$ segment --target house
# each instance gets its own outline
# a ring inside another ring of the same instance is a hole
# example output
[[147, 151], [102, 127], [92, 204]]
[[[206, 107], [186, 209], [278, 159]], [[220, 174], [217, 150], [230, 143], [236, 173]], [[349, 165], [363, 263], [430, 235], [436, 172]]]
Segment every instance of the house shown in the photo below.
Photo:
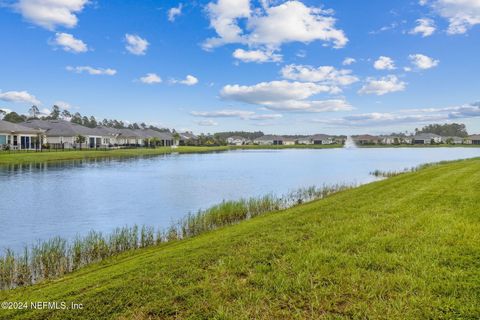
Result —
[[301, 145], [312, 145], [313, 143], [312, 137], [310, 136], [306, 136], [308, 137], [302, 137], [298, 138], [297, 143]]
[[297, 142], [297, 140], [293, 138], [287, 137], [282, 137], [283, 139], [282, 138], [282, 143], [279, 144], [288, 145], [295, 145]]
[[334, 142], [334, 137], [328, 135], [322, 134], [316, 134], [311, 137], [313, 144], [320, 145], [324, 145], [333, 144]]
[[369, 135], [360, 135], [358, 136], [352, 136], [352, 138], [356, 144], [367, 145], [378, 144], [382, 141], [381, 137]]
[[119, 146], [121, 146], [136, 147], [143, 146], [145, 141], [145, 137], [142, 133], [137, 130], [123, 128], [121, 129], [116, 129], [119, 135], [118, 134], [117, 141]]
[[20, 124], [12, 123], [4, 120], [0, 120], [0, 149], [28, 150], [41, 149], [42, 143], [42, 139], [44, 132], [43, 130], [29, 128]]
[[144, 145], [149, 146], [170, 146], [174, 145], [174, 138], [172, 134], [170, 132], [166, 131], [159, 131], [151, 129], [144, 129], [140, 130], [133, 130], [138, 133], [144, 137]]
[[467, 137], [465, 141], [466, 143], [467, 144], [480, 145], [480, 135], [471, 135]]
[[[104, 136], [103, 132], [94, 128], [89, 128], [78, 124], [63, 120], [45, 120], [33, 119], [22, 123], [22, 125], [33, 129], [44, 131], [44, 138], [43, 142], [47, 144], [52, 148], [57, 149], [65, 149], [81, 147], [93, 148], [106, 147], [105, 140], [110, 137]], [[85, 137], [85, 142], [79, 144], [77, 137], [81, 136]]]
[[283, 145], [284, 138], [280, 136], [270, 135], [264, 135], [264, 136], [257, 138], [254, 140], [254, 144], [261, 145]]
[[438, 135], [431, 133], [421, 133], [423, 134], [418, 134], [413, 137], [413, 143], [416, 144], [428, 144], [441, 143], [442, 141], [442, 137]]
[[442, 137], [442, 142], [449, 144], [463, 144], [464, 140], [462, 137], [452, 136], [448, 136], [450, 137]]
[[182, 132], [184, 133], [179, 133], [179, 140], [177, 141], [177, 145], [182, 145], [180, 146], [189, 145], [197, 145], [198, 143], [198, 137], [194, 134], [191, 132]]
[[228, 137], [226, 140], [229, 145], [234, 145], [239, 146], [243, 145], [248, 144], [249, 140], [243, 137], [239, 136], [230, 136], [232, 137]]

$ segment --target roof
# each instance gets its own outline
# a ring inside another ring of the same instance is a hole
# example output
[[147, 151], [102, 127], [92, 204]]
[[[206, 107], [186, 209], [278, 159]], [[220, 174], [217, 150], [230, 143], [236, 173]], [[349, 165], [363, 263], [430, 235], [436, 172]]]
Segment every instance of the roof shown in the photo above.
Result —
[[374, 136], [366, 134], [366, 135], [353, 136], [352, 138], [355, 140], [377, 140], [381, 138], [377, 136]]
[[0, 120], [0, 133], [15, 133], [36, 134], [41, 133], [44, 131], [42, 130], [32, 129], [32, 128], [19, 124], [8, 122], [9, 121]]
[[468, 136], [469, 139], [474, 140], [480, 140], [480, 134], [476, 135], [472, 135]]
[[437, 138], [441, 138], [441, 136], [431, 133], [423, 133], [414, 136], [414, 139], [419, 140], [423, 140]]
[[247, 140], [249, 139], [239, 136], [230, 136], [232, 137], [228, 137], [227, 139], [240, 140]]
[[266, 135], [259, 137], [254, 140], [259, 141], [269, 141], [278, 140], [276, 141], [284, 140], [284, 137], [273, 135]]
[[312, 136], [311, 135], [311, 139], [316, 140], [324, 140], [332, 138], [331, 136], [324, 134], [316, 134]]
[[183, 133], [179, 133], [181, 139], [189, 140], [190, 139], [197, 139], [197, 136], [194, 134], [190, 132], [185, 132]]
[[79, 135], [88, 136], [97, 136], [102, 134], [95, 129], [86, 127], [78, 124], [72, 123], [68, 121], [62, 120], [42, 120], [34, 119], [22, 123], [22, 125], [35, 129], [40, 129], [45, 130], [46, 136], [75, 136]]

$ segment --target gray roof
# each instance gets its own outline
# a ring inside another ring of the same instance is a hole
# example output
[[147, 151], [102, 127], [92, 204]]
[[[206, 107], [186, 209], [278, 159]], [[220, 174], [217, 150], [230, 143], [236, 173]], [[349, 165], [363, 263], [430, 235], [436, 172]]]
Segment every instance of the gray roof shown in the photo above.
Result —
[[7, 121], [1, 120], [0, 121], [0, 133], [16, 133], [23, 134], [21, 133], [28, 134], [36, 134], [41, 133], [44, 131], [30, 128], [21, 124], [12, 123]]
[[190, 139], [197, 139], [197, 136], [190, 132], [186, 132], [182, 133], [179, 133], [181, 139], [189, 140]]
[[40, 120], [37, 119], [33, 120], [29, 120], [21, 124], [34, 129], [40, 129], [44, 130], [46, 135], [54, 137], [54, 136], [65, 137], [81, 135], [86, 136], [96, 136], [103, 135], [98, 130], [73, 123], [63, 120]]
[[310, 139], [315, 140], [324, 140], [332, 138], [333, 137], [325, 134], [317, 134], [310, 137], [312, 138]]
[[416, 140], [424, 140], [436, 138], [441, 138], [441, 136], [431, 133], [423, 133], [421, 134], [415, 135], [414, 138]]
[[283, 141], [284, 139], [284, 137], [280, 136], [272, 135], [265, 135], [255, 139], [257, 141], [274, 141], [272, 140]]
[[473, 140], [480, 140], [480, 134], [478, 135], [472, 135], [468, 136], [468, 139]]

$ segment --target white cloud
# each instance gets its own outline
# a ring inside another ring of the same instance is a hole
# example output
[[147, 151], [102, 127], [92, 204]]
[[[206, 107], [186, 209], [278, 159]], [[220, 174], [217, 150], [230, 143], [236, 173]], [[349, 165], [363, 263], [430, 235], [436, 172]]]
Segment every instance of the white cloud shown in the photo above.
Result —
[[461, 34], [466, 33], [469, 29], [478, 24], [480, 24], [480, 1], [478, 0], [424, 0], [419, 3], [425, 5], [429, 5], [438, 14], [449, 21], [449, 26], [447, 32], [449, 34]]
[[342, 63], [342, 65], [349, 66], [347, 65], [351, 65], [355, 63], [356, 63], [356, 59], [349, 57], [348, 57], [344, 59]]
[[425, 18], [421, 18], [423, 19], [416, 19], [417, 25], [408, 33], [413, 34], [420, 34], [423, 36], [421, 37], [426, 37], [430, 36], [434, 33], [436, 29], [434, 21], [431, 19]]
[[259, 105], [271, 110], [279, 110], [299, 112], [313, 112], [340, 111], [351, 110], [352, 108], [348, 103], [341, 99], [327, 100], [306, 100], [315, 95], [321, 93], [336, 93], [338, 88], [311, 82], [292, 82], [283, 80], [283, 81], [262, 82], [252, 86], [230, 85], [224, 86], [219, 95], [224, 99], [251, 104]]
[[332, 66], [322, 66], [315, 68], [311, 66], [305, 65], [296, 65], [292, 64], [283, 67], [281, 71], [282, 76], [286, 79], [293, 80], [303, 81], [308, 82], [316, 82], [321, 83], [326, 85], [339, 86], [347, 86], [360, 80], [356, 76], [352, 75], [352, 71], [343, 69], [342, 70], [338, 70]]
[[199, 80], [195, 76], [191, 75], [187, 75], [185, 79], [183, 80], [171, 79], [170, 82], [176, 84], [176, 83], [183, 84], [188, 86], [192, 86], [198, 84]]
[[42, 104], [41, 103], [35, 96], [31, 94], [26, 91], [8, 91], [6, 92], [0, 92], [0, 100], [9, 102], [20, 103], [28, 103], [36, 105]]
[[129, 52], [135, 55], [145, 55], [149, 45], [149, 43], [146, 39], [139, 37], [141, 36], [130, 34], [125, 34], [126, 48]]
[[460, 119], [475, 118], [480, 117], [480, 105], [474, 104], [440, 108], [411, 109], [407, 109], [396, 112], [376, 112], [350, 115], [337, 119], [315, 119], [312, 121], [326, 124], [351, 127], [352, 126], [376, 126], [395, 125], [401, 123], [430, 123], [436, 121], [446, 121]]
[[177, 16], [180, 16], [182, 13], [183, 4], [181, 3], [177, 6], [179, 7], [173, 7], [168, 10], [168, 19], [170, 22], [174, 22]]
[[[210, 3], [207, 7], [211, 26], [216, 32], [218, 37], [207, 39], [203, 45], [205, 49], [211, 49], [229, 43], [240, 43], [252, 46], [263, 46], [273, 49], [278, 49], [282, 44], [292, 42], [300, 42], [307, 43], [318, 40], [333, 44], [337, 48], [344, 47], [348, 41], [343, 31], [335, 27], [336, 20], [331, 15], [331, 11], [313, 7], [308, 7], [300, 1], [294, 0], [288, 1], [276, 6], [270, 6], [269, 1], [264, 1], [262, 8], [250, 8], [250, 0], [220, 0]], [[245, 28], [240, 27], [239, 19], [245, 20]]]
[[360, 94], [375, 94], [379, 96], [389, 93], [401, 91], [405, 90], [406, 83], [400, 80], [394, 75], [387, 75], [389, 76], [382, 77], [378, 79], [372, 78], [367, 78], [366, 83], [359, 91]]
[[19, 0], [13, 7], [27, 20], [35, 24], [50, 30], [54, 30], [57, 26], [61, 26], [69, 28], [75, 27], [78, 23], [78, 19], [76, 15], [82, 11], [89, 0]]
[[201, 126], [217, 126], [218, 124], [218, 122], [208, 119], [206, 120], [197, 121], [196, 123]]
[[429, 69], [438, 66], [440, 60], [436, 60], [432, 58], [422, 54], [413, 54], [408, 56], [414, 66], [420, 69]]
[[64, 101], [57, 101], [53, 104], [56, 105], [62, 109], [68, 110], [73, 108], [72, 107], [71, 104], [68, 103]]
[[270, 62], [278, 62], [282, 60], [282, 55], [276, 54], [272, 51], [260, 50], [252, 50], [236, 49], [233, 53], [233, 57], [246, 63], [251, 62], [261, 63]]
[[153, 73], [147, 73], [146, 75], [140, 78], [140, 81], [143, 83], [148, 84], [152, 84], [161, 83], [162, 81], [162, 80], [157, 74]]
[[114, 69], [108, 68], [95, 68], [88, 66], [76, 66], [78, 67], [67, 66], [65, 70], [77, 73], [87, 73], [91, 75], [107, 75], [112, 76], [116, 74], [118, 72]]
[[380, 56], [374, 63], [374, 68], [378, 70], [393, 70], [395, 69], [395, 65], [393, 59], [389, 57], [385, 56]]
[[55, 38], [52, 43], [54, 45], [62, 47], [63, 50], [68, 52], [79, 53], [86, 52], [89, 50], [87, 44], [85, 44], [82, 40], [78, 39], [76, 39], [73, 35], [66, 33], [56, 33]]
[[244, 120], [272, 120], [281, 118], [284, 116], [281, 114], [258, 114], [252, 111], [243, 110], [227, 109], [223, 109], [225, 110], [211, 111], [202, 112], [192, 111], [190, 114], [197, 117], [214, 118], [238, 118]]

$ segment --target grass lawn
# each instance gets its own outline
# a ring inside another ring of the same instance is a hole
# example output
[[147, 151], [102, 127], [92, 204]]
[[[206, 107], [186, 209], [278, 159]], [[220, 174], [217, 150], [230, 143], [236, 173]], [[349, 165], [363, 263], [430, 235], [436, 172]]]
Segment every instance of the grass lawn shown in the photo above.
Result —
[[148, 148], [124, 149], [100, 150], [76, 150], [62, 151], [24, 152], [10, 152], [0, 151], [0, 165], [20, 164], [41, 162], [74, 160], [100, 158], [129, 157], [141, 156], [158, 155], [172, 153], [190, 153], [215, 152], [242, 149], [281, 149], [304, 148], [315, 149], [338, 148], [342, 145], [313, 145], [303, 146], [299, 145], [287, 146], [268, 146], [250, 145], [248, 146], [225, 146], [203, 147], [189, 146], [179, 147], [174, 149], [170, 147]]
[[358, 145], [358, 147], [363, 148], [476, 148], [480, 147], [480, 145], [456, 144], [436, 144], [432, 145], [428, 144], [427, 145], [423, 144], [409, 144], [391, 145], [379, 144], [377, 145]]
[[266, 215], [190, 239], [126, 253], [90, 266], [59, 279], [15, 290], [0, 292], [0, 301], [64, 301], [84, 304], [83, 310], [0, 310], [0, 319], [186, 319], [298, 319], [302, 318], [351, 319], [478, 319], [480, 312], [480, 158], [432, 166], [414, 173], [405, 174], [338, 193], [326, 199]]

